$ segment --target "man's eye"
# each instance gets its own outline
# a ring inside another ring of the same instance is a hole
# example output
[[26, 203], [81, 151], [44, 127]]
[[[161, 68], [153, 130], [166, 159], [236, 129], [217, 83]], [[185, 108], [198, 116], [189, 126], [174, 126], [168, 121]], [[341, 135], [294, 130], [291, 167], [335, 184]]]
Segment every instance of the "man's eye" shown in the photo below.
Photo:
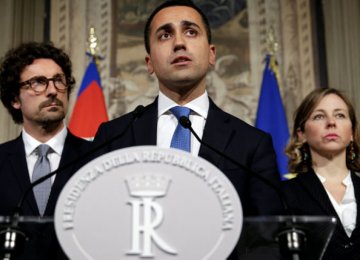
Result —
[[169, 39], [171, 36], [171, 34], [169, 33], [163, 33], [160, 37], [160, 39]]
[[186, 34], [190, 36], [196, 36], [198, 34], [196, 30], [192, 29], [188, 29], [190, 30], [187, 30]]
[[54, 82], [59, 83], [63, 83], [63, 78], [61, 77], [56, 77], [52, 80], [54, 80]]
[[45, 85], [47, 81], [48, 80], [44, 77], [39, 77], [32, 79], [31, 82], [32, 85]]

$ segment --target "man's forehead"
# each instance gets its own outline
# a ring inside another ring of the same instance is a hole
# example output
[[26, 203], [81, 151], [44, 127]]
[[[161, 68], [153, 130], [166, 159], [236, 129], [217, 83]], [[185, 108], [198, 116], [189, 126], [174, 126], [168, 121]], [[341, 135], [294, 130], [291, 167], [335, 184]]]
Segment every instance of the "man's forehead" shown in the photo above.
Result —
[[166, 27], [171, 27], [179, 25], [188, 25], [191, 23], [196, 25], [201, 28], [205, 28], [200, 14], [194, 9], [190, 7], [184, 6], [170, 6], [172, 7], [167, 7], [159, 11], [154, 17], [151, 23], [150, 27], [151, 31], [157, 31], [161, 27], [168, 26]]
[[38, 59], [34, 59], [32, 63], [24, 67], [20, 74], [20, 78], [36, 75], [52, 76], [58, 74], [63, 74], [63, 71], [59, 64], [56, 63], [53, 59], [47, 58], [36, 58]]

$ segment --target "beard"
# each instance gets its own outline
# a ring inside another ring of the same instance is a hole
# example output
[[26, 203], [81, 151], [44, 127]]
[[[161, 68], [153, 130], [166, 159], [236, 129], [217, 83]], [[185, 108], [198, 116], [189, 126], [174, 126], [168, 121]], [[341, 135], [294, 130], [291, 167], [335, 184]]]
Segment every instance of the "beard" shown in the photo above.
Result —
[[[53, 99], [42, 102], [39, 106], [39, 111], [40, 111], [35, 121], [39, 124], [46, 128], [53, 126], [56, 126], [63, 121], [66, 115], [65, 109], [62, 101], [58, 99]], [[51, 107], [47, 107], [54, 103], [54, 101], [57, 106]]]
[[65, 112], [63, 111], [56, 111], [54, 114], [54, 111], [51, 111], [50, 114], [48, 112], [47, 115], [42, 116], [37, 119], [37, 122], [42, 125], [50, 124], [60, 122], [64, 120], [65, 116]]
[[62, 124], [65, 117], [65, 112], [62, 110], [58, 110], [58, 111], [54, 112], [56, 111], [47, 112], [46, 115], [40, 115], [36, 120], [37, 124], [39, 125], [48, 132], [50, 132], [57, 128]]

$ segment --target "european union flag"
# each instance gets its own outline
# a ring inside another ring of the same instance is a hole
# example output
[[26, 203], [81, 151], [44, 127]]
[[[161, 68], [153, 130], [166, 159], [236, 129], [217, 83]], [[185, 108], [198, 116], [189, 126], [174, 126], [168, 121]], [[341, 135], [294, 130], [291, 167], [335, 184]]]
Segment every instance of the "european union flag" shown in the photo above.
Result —
[[80, 88], [78, 93], [76, 102], [73, 111], [71, 119], [69, 123], [69, 128], [72, 133], [77, 136], [83, 138], [90, 139], [94, 137], [99, 126], [103, 122], [108, 121], [107, 109], [105, 103], [103, 92], [101, 85], [100, 77], [94, 58], [92, 58], [87, 68]]
[[278, 86], [276, 62], [273, 56], [267, 54], [265, 62], [266, 61], [261, 88], [257, 113], [256, 122], [255, 126], [260, 129], [268, 133], [272, 136], [275, 151], [277, 158], [277, 163], [279, 171], [281, 175], [281, 179], [286, 179], [284, 175], [288, 173], [287, 166], [288, 161], [284, 151], [289, 138], [289, 133], [286, 115], [279, 90]]

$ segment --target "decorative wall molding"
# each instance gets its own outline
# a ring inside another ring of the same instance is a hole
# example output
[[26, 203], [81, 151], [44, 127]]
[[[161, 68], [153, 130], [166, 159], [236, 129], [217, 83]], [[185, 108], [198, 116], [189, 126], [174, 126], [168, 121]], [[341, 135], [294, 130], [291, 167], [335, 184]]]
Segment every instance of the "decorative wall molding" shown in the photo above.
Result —
[[87, 43], [90, 27], [95, 27], [99, 48], [99, 55], [103, 57], [99, 62], [99, 70], [102, 80], [102, 85], [105, 91], [105, 97], [109, 85], [112, 68], [113, 55], [112, 50], [113, 25], [112, 21], [114, 4], [112, 0], [85, 0], [53, 0], [51, 3], [51, 39], [55, 45], [64, 49], [71, 57], [73, 65], [73, 70], [77, 83], [70, 100], [70, 105], [67, 120], [70, 119], [72, 109], [76, 100], [76, 96], [90, 58], [86, 55], [87, 47]]
[[[42, 41], [43, 37], [44, 23], [43, 25], [44, 5], [44, 0], [1, 0], [0, 17], [0, 34], [2, 38], [0, 42], [0, 55], [2, 58], [9, 49], [17, 46], [21, 43], [27, 41]], [[0, 124], [2, 127], [0, 133], [0, 143], [13, 139], [18, 136], [23, 126], [15, 124], [5, 108], [0, 104]]]
[[[264, 66], [263, 61], [267, 50], [266, 41], [266, 37], [269, 30], [273, 30], [275, 37], [279, 44], [279, 49], [276, 56], [279, 65], [280, 77], [280, 90], [287, 113], [289, 126], [292, 127], [292, 114], [305, 95], [315, 87], [315, 83], [314, 70], [312, 36], [311, 11], [309, 7], [309, 0], [259, 0], [257, 1], [248, 1], [248, 7], [250, 24], [251, 60], [252, 79], [255, 85], [260, 87], [262, 72]], [[252, 109], [256, 110], [256, 106]]]
[[287, 113], [289, 125], [292, 128], [293, 113], [302, 100], [305, 95], [315, 88], [315, 68], [313, 54], [314, 56], [313, 45], [313, 31], [311, 12], [309, 2], [309, 0], [281, 0], [282, 40], [283, 48], [282, 80], [284, 83], [284, 94], [283, 98]]
[[313, 49], [312, 41], [313, 43], [312, 32], [311, 13], [309, 0], [297, 0], [297, 11], [298, 31], [299, 53], [300, 62], [302, 85], [303, 91], [301, 92], [306, 94], [315, 88], [314, 66]]
[[[304, 96], [316, 86], [313, 41], [313, 29], [310, 0], [252, 0], [247, 2], [247, 13], [249, 21], [250, 71], [248, 77], [249, 85], [255, 88], [246, 95], [239, 94], [236, 102], [242, 103], [246, 109], [250, 120], [254, 120], [262, 76], [266, 32], [271, 26], [280, 45], [277, 57], [279, 64], [281, 80], [281, 91], [288, 116], [290, 126], [293, 112]], [[119, 0], [51, 0], [51, 40], [70, 54], [73, 62], [74, 74], [79, 86], [89, 59], [85, 56], [87, 35], [90, 26], [95, 26], [98, 34], [100, 50], [105, 59], [100, 62], [100, 70], [111, 119], [131, 109], [133, 105], [129, 105], [126, 79], [119, 76], [116, 70], [117, 40], [114, 36], [118, 28], [115, 18], [119, 3], [126, 3]], [[325, 22], [329, 86], [343, 89], [352, 98], [360, 96], [360, 74], [356, 72], [360, 66], [360, 53], [358, 49], [360, 38], [360, 27], [352, 26], [359, 23], [360, 19], [359, 2], [355, 0], [343, 1], [327, 0], [322, 2]], [[4, 0], [1, 9], [1, 33], [4, 37], [0, 44], [0, 54], [3, 55], [8, 49], [17, 45], [21, 42], [31, 40], [41, 40], [43, 29], [42, 18], [44, 0]], [[0, 133], [0, 142], [14, 138], [21, 128], [13, 123], [6, 110], [1, 106], [0, 111], [0, 124], [6, 126]], [[156, 79], [147, 76], [148, 92], [139, 91], [139, 103], [151, 99], [156, 93]], [[77, 93], [75, 89], [70, 102], [70, 113]], [[151, 7], [149, 2], [144, 0], [141, 5]], [[227, 107], [231, 106], [231, 102], [226, 101]], [[356, 106], [359, 114], [360, 106]], [[223, 92], [220, 97], [227, 95]]]
[[360, 43], [360, 15], [360, 2], [356, 0], [339, 1], [333, 0], [327, 0], [323, 2], [325, 18], [325, 25], [326, 47], [328, 75], [329, 86], [343, 90], [352, 100], [357, 112], [358, 118], [360, 115], [360, 106], [358, 101], [360, 96], [360, 75], [359, 71], [360, 65], [360, 51], [359, 47]]
[[[247, 2], [247, 13], [249, 22], [250, 68], [248, 84], [253, 89], [249, 92], [238, 92], [236, 99], [226, 99], [226, 103], [218, 98], [230, 96], [234, 97], [234, 93], [219, 93], [219, 89], [225, 81], [211, 78], [219, 74], [210, 74], [210, 84], [218, 91], [216, 99], [224, 105], [224, 109], [252, 124], [255, 118], [257, 107], [257, 101], [260, 89], [266, 51], [266, 36], [270, 28], [274, 31], [275, 37], [278, 41], [280, 46], [277, 58], [279, 65], [281, 80], [280, 89], [282, 93], [290, 124], [292, 120], [291, 115], [298, 104], [307, 93], [315, 87], [313, 54], [311, 13], [309, 0], [258, 0]], [[100, 61], [100, 71], [108, 107], [109, 117], [113, 118], [133, 109], [136, 102], [145, 104], [156, 95], [156, 78], [143, 76], [148, 86], [145, 91], [140, 89], [133, 93], [131, 89], [134, 83], [127, 80], [123, 70], [120, 75], [116, 57], [125, 54], [119, 52], [117, 45], [118, 40], [116, 14], [120, 0], [83, 0], [53, 0], [51, 34], [52, 40], [70, 53], [74, 66], [74, 73], [79, 86], [87, 64], [87, 58], [85, 57], [87, 33], [90, 26], [95, 26], [101, 52], [105, 59]], [[70, 110], [75, 100], [77, 89], [76, 89], [71, 100]], [[128, 55], [134, 55], [133, 49], [129, 49]]]

